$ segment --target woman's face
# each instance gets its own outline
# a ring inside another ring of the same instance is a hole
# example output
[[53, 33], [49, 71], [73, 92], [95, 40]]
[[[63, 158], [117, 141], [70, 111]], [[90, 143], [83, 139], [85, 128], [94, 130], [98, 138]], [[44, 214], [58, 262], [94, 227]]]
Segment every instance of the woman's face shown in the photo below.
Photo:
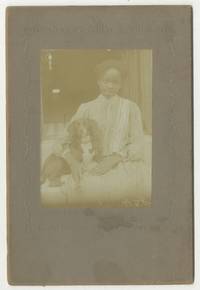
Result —
[[121, 87], [121, 82], [122, 82], [121, 78], [121, 74], [118, 70], [114, 68], [109, 68], [111, 69], [106, 70], [99, 80], [98, 81], [98, 85], [101, 93], [105, 96], [112, 96], [117, 95]]

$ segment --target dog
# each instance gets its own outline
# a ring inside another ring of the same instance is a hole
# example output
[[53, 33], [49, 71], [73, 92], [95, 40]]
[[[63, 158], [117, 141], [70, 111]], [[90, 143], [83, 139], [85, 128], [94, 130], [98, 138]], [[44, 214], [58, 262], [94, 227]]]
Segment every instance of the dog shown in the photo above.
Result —
[[69, 162], [69, 158], [75, 161], [80, 167], [80, 172], [84, 173], [90, 171], [102, 158], [102, 141], [101, 133], [97, 124], [95, 120], [89, 119], [78, 119], [71, 122], [67, 129], [66, 134], [65, 142], [57, 145], [57, 150], [48, 156], [44, 163], [41, 173], [41, 182], [42, 184], [48, 180], [50, 186], [60, 186], [62, 183], [60, 178], [64, 175], [72, 174], [74, 181], [78, 183], [77, 174], [73, 172], [74, 168], [71, 162]]

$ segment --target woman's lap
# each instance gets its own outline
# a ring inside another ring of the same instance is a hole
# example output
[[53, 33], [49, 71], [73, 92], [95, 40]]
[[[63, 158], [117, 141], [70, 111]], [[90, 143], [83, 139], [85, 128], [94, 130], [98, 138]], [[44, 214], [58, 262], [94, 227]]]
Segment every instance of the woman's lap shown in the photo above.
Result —
[[109, 201], [122, 200], [123, 198], [138, 199], [149, 199], [151, 192], [151, 175], [150, 168], [147, 167], [144, 162], [124, 162], [120, 164], [116, 167], [107, 173], [103, 175], [98, 176], [88, 175], [84, 175], [81, 181], [80, 188], [77, 194], [77, 190], [70, 177], [68, 180], [68, 193], [69, 199], [73, 200], [74, 198], [78, 200], [80, 197], [86, 200], [90, 201]]
[[150, 200], [151, 192], [151, 170], [142, 160], [137, 162], [125, 162], [121, 163], [110, 171], [103, 175], [97, 176], [86, 174], [82, 176], [81, 182], [79, 188], [75, 183], [71, 175], [63, 177], [63, 182], [62, 189], [60, 186], [60, 193], [58, 187], [55, 191], [53, 190], [47, 190], [43, 186], [42, 194], [42, 198], [44, 203], [72, 203], [103, 202], [110, 203], [118, 201], [129, 200]]

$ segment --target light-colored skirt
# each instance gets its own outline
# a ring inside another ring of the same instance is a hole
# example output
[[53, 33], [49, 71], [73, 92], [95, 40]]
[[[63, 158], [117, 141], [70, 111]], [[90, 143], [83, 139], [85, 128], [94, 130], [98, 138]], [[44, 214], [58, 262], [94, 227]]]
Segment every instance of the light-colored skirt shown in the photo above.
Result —
[[94, 206], [112, 205], [118, 204], [122, 206], [134, 206], [138, 204], [145, 205], [149, 205], [151, 198], [151, 168], [143, 161], [128, 161], [120, 163], [114, 168], [105, 174], [104, 175], [96, 176], [86, 173], [82, 175], [79, 186], [75, 183], [71, 175], [63, 176], [62, 179], [63, 183], [61, 187], [52, 188], [49, 190], [47, 184], [44, 184], [41, 189], [41, 193], [43, 204], [66, 204], [66, 206], [75, 205], [81, 205], [88, 206], [91, 204]]

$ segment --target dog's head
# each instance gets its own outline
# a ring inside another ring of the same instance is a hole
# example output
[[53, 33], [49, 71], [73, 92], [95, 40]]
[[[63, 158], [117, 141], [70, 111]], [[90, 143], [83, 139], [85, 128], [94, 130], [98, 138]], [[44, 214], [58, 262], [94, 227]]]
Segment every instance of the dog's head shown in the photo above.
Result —
[[101, 132], [98, 126], [96, 121], [88, 118], [86, 119], [79, 119], [75, 120], [69, 125], [68, 129], [68, 133], [71, 146], [73, 148], [81, 151], [81, 143], [83, 139], [86, 135], [90, 137], [90, 141], [92, 144], [93, 149], [95, 153], [94, 159], [99, 159], [102, 154], [102, 143]]

